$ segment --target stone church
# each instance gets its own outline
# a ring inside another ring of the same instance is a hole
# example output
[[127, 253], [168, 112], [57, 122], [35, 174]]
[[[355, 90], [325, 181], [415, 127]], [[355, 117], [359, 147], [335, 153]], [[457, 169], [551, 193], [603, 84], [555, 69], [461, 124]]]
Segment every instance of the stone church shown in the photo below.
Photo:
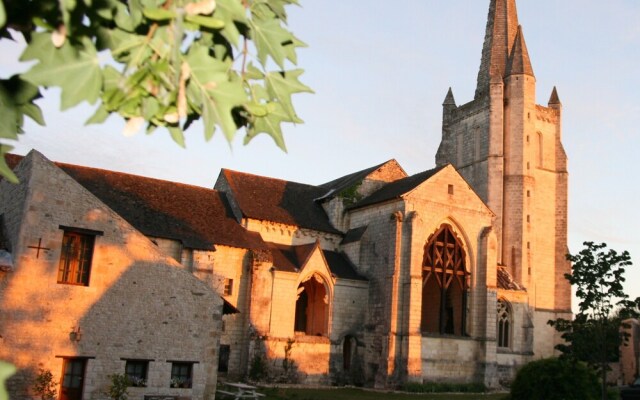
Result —
[[562, 107], [555, 87], [546, 106], [536, 104], [536, 81], [513, 0], [491, 0], [474, 100], [458, 106], [450, 89], [443, 103], [442, 140], [435, 156], [435, 168], [409, 176], [394, 159], [316, 186], [223, 169], [212, 189], [50, 161], [37, 151], [6, 159], [20, 178], [18, 186], [0, 181], [0, 357], [17, 365], [20, 371], [8, 384], [15, 398], [29, 398], [29, 383], [40, 367], [52, 370], [63, 400], [102, 398], [111, 373], [125, 373], [132, 378], [131, 396], [155, 395], [212, 399], [217, 380], [246, 378], [312, 384], [352, 384], [391, 388], [406, 382], [480, 382], [493, 387], [510, 380], [519, 366], [533, 359], [552, 356], [559, 337], [546, 321], [571, 315], [571, 290], [563, 275], [571, 270], [567, 260], [567, 158], [561, 142]]

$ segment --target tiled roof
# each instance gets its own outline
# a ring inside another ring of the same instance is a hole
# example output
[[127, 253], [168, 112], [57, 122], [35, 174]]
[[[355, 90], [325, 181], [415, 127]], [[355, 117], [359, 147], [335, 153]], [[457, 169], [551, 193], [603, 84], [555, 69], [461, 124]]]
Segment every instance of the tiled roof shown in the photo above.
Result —
[[350, 209], [354, 209], [379, 203], [394, 199], [399, 198], [406, 193], [412, 190], [430, 178], [442, 169], [446, 167], [445, 165], [404, 178], [390, 183], [386, 185], [377, 191], [353, 205]]
[[224, 169], [220, 172], [227, 181], [231, 191], [230, 195], [235, 200], [244, 216], [253, 219], [276, 222], [324, 232], [340, 234], [341, 232], [334, 228], [329, 221], [328, 217], [321, 205], [314, 201], [325, 194], [326, 189], [321, 187], [254, 175], [230, 170]]
[[497, 272], [497, 278], [498, 288], [508, 290], [515, 290], [522, 291], [527, 290], [517, 283], [512, 277], [505, 267], [499, 266]]
[[[215, 244], [241, 248], [264, 249], [265, 245], [258, 233], [248, 231], [241, 227], [233, 217], [225, 195], [215, 190], [167, 181], [116, 172], [61, 163], [55, 164], [142, 233], [148, 236], [180, 240], [185, 247], [200, 249], [213, 249]], [[13, 155], [8, 161], [13, 168], [21, 157]]]

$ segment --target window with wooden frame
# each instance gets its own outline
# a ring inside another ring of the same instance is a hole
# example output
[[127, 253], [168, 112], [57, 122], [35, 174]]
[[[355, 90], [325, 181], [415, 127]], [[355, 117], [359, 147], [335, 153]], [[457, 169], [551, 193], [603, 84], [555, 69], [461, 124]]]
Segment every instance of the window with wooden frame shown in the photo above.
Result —
[[171, 371], [170, 387], [175, 388], [192, 388], [192, 380], [193, 362], [177, 362], [173, 361]]
[[140, 387], [147, 387], [147, 377], [149, 361], [147, 360], [138, 360], [132, 359], [130, 360], [126, 360], [125, 369], [125, 374], [129, 379], [129, 386]]
[[71, 230], [65, 229], [62, 243], [62, 247], [59, 264], [57, 283], [67, 284], [89, 286], [89, 281], [96, 233], [80, 230]]
[[422, 279], [423, 277], [421, 328], [422, 332], [454, 335], [461, 336], [466, 334], [466, 319], [467, 297], [470, 275], [466, 268], [465, 253], [462, 243], [449, 225], [443, 224], [429, 239], [425, 245], [422, 268]]
[[500, 348], [509, 348], [511, 345], [511, 337], [512, 315], [511, 308], [508, 302], [500, 298], [497, 303], [497, 346]]

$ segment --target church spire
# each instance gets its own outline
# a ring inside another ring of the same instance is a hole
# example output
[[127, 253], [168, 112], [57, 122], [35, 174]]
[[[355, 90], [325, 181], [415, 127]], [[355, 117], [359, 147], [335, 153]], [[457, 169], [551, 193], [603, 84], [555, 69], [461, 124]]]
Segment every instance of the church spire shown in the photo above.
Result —
[[516, 35], [509, 59], [506, 67], [505, 76], [516, 74], [524, 74], [534, 76], [533, 70], [522, 31], [521, 26], [518, 26]]
[[478, 98], [487, 93], [492, 75], [497, 74], [502, 77], [504, 77], [509, 56], [516, 37], [519, 25], [515, 0], [491, 0], [490, 4], [485, 37], [480, 68], [478, 76], [475, 98]]

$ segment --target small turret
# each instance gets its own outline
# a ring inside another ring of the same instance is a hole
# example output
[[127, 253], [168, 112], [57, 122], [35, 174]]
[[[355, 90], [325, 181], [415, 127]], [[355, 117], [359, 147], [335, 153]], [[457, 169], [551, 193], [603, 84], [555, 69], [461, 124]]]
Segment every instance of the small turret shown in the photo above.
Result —
[[444, 110], [455, 108], [457, 108], [455, 100], [452, 91], [451, 87], [449, 87], [449, 89], [445, 98], [442, 105], [446, 109]]
[[449, 117], [452, 111], [456, 109], [457, 107], [452, 91], [451, 87], [450, 87], [444, 100], [442, 106], [443, 104], [443, 126], [444, 126], [448, 125]]
[[559, 98], [556, 87], [554, 86], [549, 100], [548, 102], [548, 106], [552, 108], [557, 108], [562, 105], [562, 104]]

